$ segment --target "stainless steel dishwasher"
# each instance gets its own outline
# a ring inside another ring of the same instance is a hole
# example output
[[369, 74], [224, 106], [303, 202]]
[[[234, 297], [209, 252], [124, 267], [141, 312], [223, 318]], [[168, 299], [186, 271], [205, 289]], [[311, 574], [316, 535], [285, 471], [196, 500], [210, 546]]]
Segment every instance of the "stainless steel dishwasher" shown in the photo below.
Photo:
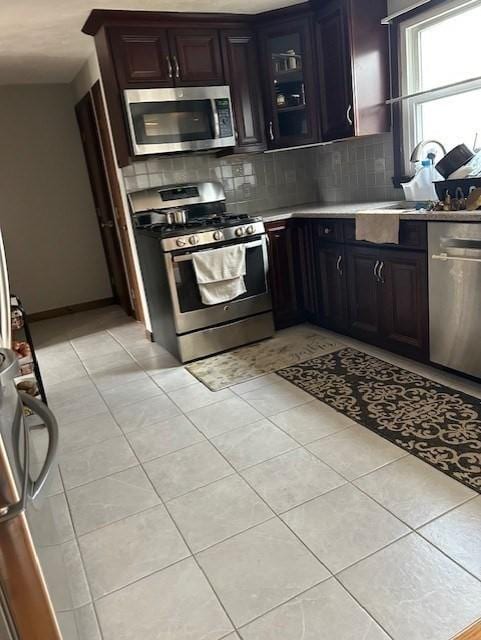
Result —
[[430, 339], [430, 353], [431, 361], [458, 371], [481, 378], [481, 223], [473, 223], [429, 222], [428, 227]]

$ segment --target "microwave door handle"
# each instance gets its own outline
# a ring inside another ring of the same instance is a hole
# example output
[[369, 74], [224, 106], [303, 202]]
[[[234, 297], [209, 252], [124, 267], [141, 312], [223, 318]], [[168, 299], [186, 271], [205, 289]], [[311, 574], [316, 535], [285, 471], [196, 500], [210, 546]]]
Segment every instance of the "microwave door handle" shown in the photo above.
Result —
[[57, 453], [59, 437], [58, 426], [56, 418], [50, 410], [44, 403], [33, 397], [23, 392], [19, 392], [23, 404], [28, 407], [31, 411], [42, 419], [47, 430], [49, 438], [47, 452], [42, 468], [36, 480], [30, 483], [29, 499], [35, 500], [42, 490], [54, 464]]
[[213, 122], [214, 134], [214, 138], [217, 139], [221, 137], [220, 132], [220, 124], [218, 112], [215, 100], [211, 98], [211, 105]]

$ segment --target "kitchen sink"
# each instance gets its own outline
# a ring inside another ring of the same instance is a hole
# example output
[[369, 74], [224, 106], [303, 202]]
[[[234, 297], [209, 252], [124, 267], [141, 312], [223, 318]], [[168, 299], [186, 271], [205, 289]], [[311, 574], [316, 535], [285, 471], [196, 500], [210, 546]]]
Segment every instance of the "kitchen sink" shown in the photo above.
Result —
[[378, 207], [379, 210], [387, 211], [389, 210], [396, 211], [411, 212], [416, 213], [416, 203], [411, 202], [407, 201], [399, 202], [385, 206]]

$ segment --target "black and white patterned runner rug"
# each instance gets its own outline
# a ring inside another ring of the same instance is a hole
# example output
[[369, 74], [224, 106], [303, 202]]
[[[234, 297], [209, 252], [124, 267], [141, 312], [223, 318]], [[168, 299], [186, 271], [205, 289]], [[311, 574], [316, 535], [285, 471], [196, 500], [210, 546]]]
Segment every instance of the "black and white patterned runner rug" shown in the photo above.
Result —
[[279, 375], [346, 416], [430, 464], [434, 467], [471, 488], [481, 493], [481, 400], [438, 383], [351, 348], [342, 349], [277, 371]]

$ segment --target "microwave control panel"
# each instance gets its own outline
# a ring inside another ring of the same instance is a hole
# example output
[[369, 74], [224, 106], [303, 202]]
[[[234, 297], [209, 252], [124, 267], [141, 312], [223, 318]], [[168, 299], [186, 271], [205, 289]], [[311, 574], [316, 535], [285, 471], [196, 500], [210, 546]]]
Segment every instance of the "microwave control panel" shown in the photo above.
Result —
[[219, 119], [220, 137], [230, 137], [233, 135], [232, 118], [231, 119], [230, 101], [227, 99], [216, 99], [215, 102], [218, 115]]

